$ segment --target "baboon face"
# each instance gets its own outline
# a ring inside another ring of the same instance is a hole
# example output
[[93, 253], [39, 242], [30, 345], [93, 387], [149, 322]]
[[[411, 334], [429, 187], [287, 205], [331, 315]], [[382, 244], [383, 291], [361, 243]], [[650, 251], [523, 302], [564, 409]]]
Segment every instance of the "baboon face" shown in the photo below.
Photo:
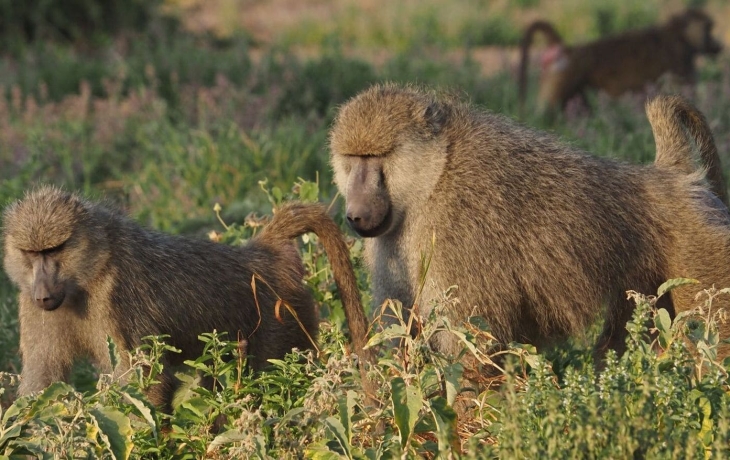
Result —
[[700, 54], [707, 54], [712, 56], [716, 55], [722, 50], [722, 46], [718, 40], [712, 35], [713, 21], [703, 13], [698, 11], [691, 11], [686, 14], [684, 22], [683, 35], [686, 41], [694, 51]]
[[386, 186], [384, 169], [385, 157], [367, 156], [351, 156], [341, 158], [339, 162], [346, 178], [344, 182], [347, 200], [346, 215], [348, 223], [355, 232], [364, 237], [377, 237], [387, 232], [393, 224], [393, 211], [390, 197]]
[[103, 252], [87, 237], [94, 232], [87, 224], [83, 205], [75, 197], [52, 188], [45, 187], [31, 193], [21, 202], [10, 205], [4, 215], [5, 256], [4, 265], [9, 277], [20, 287], [21, 295], [29, 296], [33, 304], [48, 311], [57, 309], [94, 276], [97, 254]]
[[372, 88], [353, 99], [341, 109], [333, 126], [330, 137], [331, 159], [337, 186], [346, 199], [346, 214], [350, 227], [362, 237], [376, 237], [387, 234], [400, 227], [408, 209], [417, 209], [427, 200], [440, 175], [446, 156], [445, 142], [439, 135], [448, 118], [444, 107], [420, 93], [396, 92], [387, 85]]
[[62, 304], [66, 296], [66, 285], [68, 282], [62, 275], [60, 268], [63, 261], [63, 254], [64, 244], [39, 251], [34, 251], [20, 250], [29, 274], [30, 275], [29, 292], [34, 303], [39, 307], [49, 311], [54, 310]]

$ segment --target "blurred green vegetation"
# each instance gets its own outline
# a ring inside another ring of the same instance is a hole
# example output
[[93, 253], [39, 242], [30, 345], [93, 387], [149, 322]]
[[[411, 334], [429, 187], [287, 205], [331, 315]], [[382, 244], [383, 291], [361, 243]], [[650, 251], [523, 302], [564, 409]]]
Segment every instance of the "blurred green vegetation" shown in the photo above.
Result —
[[103, 45], [119, 34], [148, 31], [153, 22], [161, 20], [158, 10], [163, 0], [66, 0], [62, 1], [48, 0], [34, 0], [26, 1], [0, 0], [0, 49], [4, 52], [21, 53], [30, 43], [51, 42], [88, 46]]

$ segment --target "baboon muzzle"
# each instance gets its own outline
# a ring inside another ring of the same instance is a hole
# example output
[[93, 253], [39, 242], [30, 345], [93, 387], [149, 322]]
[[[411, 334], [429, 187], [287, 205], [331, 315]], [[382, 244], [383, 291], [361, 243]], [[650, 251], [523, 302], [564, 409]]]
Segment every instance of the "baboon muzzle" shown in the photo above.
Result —
[[362, 237], [375, 237], [379, 236], [389, 229], [392, 221], [390, 198], [387, 191], [382, 171], [382, 157], [357, 157], [352, 159], [352, 169], [349, 175], [347, 189], [347, 202], [346, 215], [349, 226]]
[[63, 302], [65, 298], [65, 291], [62, 284], [59, 284], [56, 279], [56, 270], [52, 262], [48, 261], [45, 257], [41, 257], [33, 263], [34, 275], [32, 290], [33, 301], [39, 307], [45, 310], [50, 311], [57, 309]]

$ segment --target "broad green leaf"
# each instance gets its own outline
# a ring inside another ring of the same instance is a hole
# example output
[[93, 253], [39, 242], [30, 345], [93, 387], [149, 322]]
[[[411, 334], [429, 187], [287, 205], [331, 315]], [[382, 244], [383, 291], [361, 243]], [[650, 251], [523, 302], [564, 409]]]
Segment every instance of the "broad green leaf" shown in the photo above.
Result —
[[181, 404], [180, 407], [188, 410], [196, 416], [200, 418], [205, 418], [206, 414], [211, 410], [211, 406], [207, 400], [201, 397], [193, 397], [186, 401]]
[[237, 442], [245, 441], [250, 438], [250, 434], [244, 433], [234, 429], [223, 432], [218, 435], [213, 439], [208, 446], [207, 450], [208, 454], [213, 452], [220, 447]]
[[19, 398], [9, 407], [7, 409], [3, 415], [2, 420], [3, 425], [8, 423], [10, 419], [20, 414], [22, 410], [27, 408], [29, 404], [28, 398]]
[[405, 337], [408, 335], [404, 326], [400, 324], [392, 324], [382, 331], [375, 334], [369, 339], [365, 347], [366, 348], [379, 344], [391, 339], [396, 339]]
[[437, 427], [436, 435], [440, 452], [444, 458], [447, 452], [458, 452], [460, 447], [460, 443], [457, 431], [457, 417], [455, 412], [452, 407], [448, 405], [447, 401], [441, 397], [436, 397], [429, 401], [431, 411], [434, 417]]
[[291, 420], [296, 416], [304, 412], [306, 408], [300, 407], [299, 408], [295, 408], [288, 411], [278, 422], [278, 424], [283, 426]]
[[698, 436], [704, 446], [711, 446], [713, 439], [713, 430], [712, 409], [710, 401], [704, 395], [696, 399], [702, 416], [702, 422], [701, 429]]
[[14, 423], [9, 429], [5, 430], [0, 430], [0, 448], [11, 439], [16, 438], [21, 434], [22, 428], [22, 423]]
[[299, 197], [302, 201], [307, 203], [316, 202], [319, 200], [319, 187], [317, 183], [306, 181], [304, 181], [299, 184]]
[[329, 417], [325, 419], [325, 424], [333, 434], [347, 457], [347, 458], [352, 459], [349, 439], [347, 439], [347, 434], [344, 427], [340, 421], [335, 417]]
[[491, 332], [491, 328], [487, 322], [483, 317], [479, 316], [472, 316], [468, 318], [469, 324], [473, 325], [483, 332]]
[[109, 447], [115, 459], [120, 460], [129, 458], [131, 452], [133, 447], [132, 438], [133, 432], [129, 418], [122, 413], [114, 409], [101, 406], [96, 408], [91, 409], [90, 412], [95, 418], [103, 435], [108, 441]]
[[401, 436], [401, 447], [405, 449], [409, 441], [418, 418], [420, 409], [423, 407], [423, 398], [419, 390], [415, 385], [407, 386], [402, 377], [397, 377], [391, 383], [392, 399], [394, 407], [394, 417]]
[[698, 280], [686, 278], [675, 278], [667, 281], [660, 285], [657, 291], [657, 297], [661, 297], [661, 296], [675, 288], [685, 285], [692, 284], [698, 284], [699, 282]]
[[57, 401], [74, 392], [73, 388], [69, 385], [63, 382], [55, 382], [48, 386], [38, 397], [32, 404], [31, 408], [28, 415], [31, 417], [35, 417], [39, 413], [51, 405], [56, 405]]
[[349, 445], [351, 441], [352, 435], [351, 424], [352, 406], [350, 406], [350, 395], [351, 391], [348, 391], [347, 395], [338, 398], [338, 405], [340, 420], [344, 429], [346, 438]]
[[124, 399], [134, 406], [151, 428], [153, 437], [157, 439], [157, 423], [153, 415], [154, 407], [131, 388], [125, 388], [123, 391]]
[[45, 407], [40, 411], [36, 413], [35, 418], [49, 424], [54, 424], [54, 420], [56, 417], [69, 415], [69, 409], [65, 403], [61, 402], [57, 402]]
[[283, 193], [279, 187], [274, 187], [270, 190], [272, 195], [275, 199], [277, 204], [281, 202], [283, 197]]
[[713, 361], [716, 359], [716, 349], [712, 348], [704, 341], [697, 342], [697, 348], [708, 360]]
[[85, 432], [86, 439], [94, 440], [96, 439], [98, 434], [99, 434], [99, 428], [97, 424], [95, 423], [86, 422], [85, 424], [86, 434]]
[[669, 314], [666, 309], [661, 308], [657, 311], [657, 315], [655, 316], [654, 321], [655, 325], [659, 332], [659, 337], [658, 337], [661, 347], [665, 349], [668, 347], [671, 342], [671, 319]]
[[340, 460], [341, 456], [331, 451], [316, 451], [309, 449], [307, 451], [307, 457], [316, 460]]
[[460, 382], [464, 369], [462, 363], [455, 363], [444, 368], [446, 393], [447, 401], [449, 405], [453, 405], [457, 395], [459, 393], [461, 386]]
[[329, 449], [326, 442], [323, 441], [309, 445], [305, 451], [306, 458], [318, 460], [339, 460], [343, 457]]
[[10, 458], [23, 458], [23, 457], [15, 454], [21, 454], [30, 453], [36, 456], [37, 459], [48, 460], [55, 460], [53, 455], [49, 453], [47, 448], [42, 444], [41, 440], [35, 440], [39, 438], [29, 440], [17, 439], [12, 442], [12, 454]]

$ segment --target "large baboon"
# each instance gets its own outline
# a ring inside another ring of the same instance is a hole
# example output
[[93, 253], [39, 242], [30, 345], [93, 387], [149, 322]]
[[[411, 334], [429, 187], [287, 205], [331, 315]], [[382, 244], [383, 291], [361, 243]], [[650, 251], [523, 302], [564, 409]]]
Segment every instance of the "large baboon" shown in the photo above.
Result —
[[712, 35], [713, 22], [704, 12], [694, 9], [689, 9], [672, 17], [663, 25], [637, 30], [633, 30], [581, 45], [567, 46], [551, 24], [544, 21], [536, 21], [525, 30], [521, 46], [521, 59], [518, 78], [520, 107], [523, 107], [527, 88], [529, 49], [535, 33], [540, 32], [547, 38], [548, 48], [541, 60], [541, 75], [538, 99], [539, 110], [561, 110], [574, 95], [585, 99], [584, 89], [589, 88], [603, 90], [611, 96], [617, 96], [627, 91], [640, 90], [666, 73], [670, 73], [683, 81], [692, 82], [695, 76], [695, 56], [704, 54], [713, 56], [721, 52], [722, 46]]
[[[197, 335], [214, 330], [227, 331], [229, 339], [244, 338], [248, 341], [249, 362], [255, 370], [263, 368], [269, 358], [280, 358], [294, 348], [311, 349], [317, 336], [318, 320], [312, 297], [301, 280], [305, 270], [291, 239], [309, 231], [316, 232], [325, 248], [341, 295], [355, 350], [364, 358], [370, 358], [365, 346], [367, 326], [347, 248], [340, 232], [321, 205], [289, 204], [282, 206], [261, 233], [240, 248], [149, 231], [110, 209], [53, 187], [42, 186], [8, 207], [4, 214], [5, 270], [19, 289], [20, 349], [23, 367], [19, 394], [34, 392], [57, 380], [65, 380], [75, 358], [86, 355], [106, 373], [111, 369], [105, 338], [110, 336], [122, 351], [130, 351], [147, 335], [169, 334], [169, 343], [183, 351], [165, 357], [165, 363], [173, 366], [198, 356], [203, 348]], [[176, 382], [168, 366], [159, 384], [152, 387], [149, 396], [153, 403], [168, 409]], [[129, 367], [127, 363], [116, 370], [121, 374]]]
[[[607, 347], [623, 350], [626, 323], [634, 307], [626, 298], [627, 289], [652, 294], [664, 280], [676, 277], [697, 278], [704, 285], [730, 286], [730, 227], [726, 210], [708, 189], [702, 173], [668, 164], [639, 166], [591, 156], [544, 133], [517, 124], [508, 119], [420, 89], [385, 84], [368, 89], [343, 105], [336, 118], [330, 135], [331, 159], [337, 186], [346, 199], [346, 214], [352, 229], [365, 238], [366, 258], [371, 271], [375, 303], [394, 297], [410, 308], [421, 283], [421, 255], [432, 254], [417, 308], [426, 315], [442, 291], [455, 284], [460, 302], [446, 314], [457, 323], [473, 313], [486, 318], [497, 338], [504, 342], [517, 341], [544, 344], [585, 330], [606, 304], [605, 327], [596, 349], [600, 355]], [[443, 333], [433, 344], [443, 352], [454, 353], [459, 347], [455, 338]], [[662, 116], [673, 116], [672, 107], [655, 105], [653, 124]], [[688, 293], [672, 299], [676, 307], [685, 309], [692, 303]], [[660, 138], [660, 150], [673, 147]], [[661, 152], [666, 160], [671, 152]]]

